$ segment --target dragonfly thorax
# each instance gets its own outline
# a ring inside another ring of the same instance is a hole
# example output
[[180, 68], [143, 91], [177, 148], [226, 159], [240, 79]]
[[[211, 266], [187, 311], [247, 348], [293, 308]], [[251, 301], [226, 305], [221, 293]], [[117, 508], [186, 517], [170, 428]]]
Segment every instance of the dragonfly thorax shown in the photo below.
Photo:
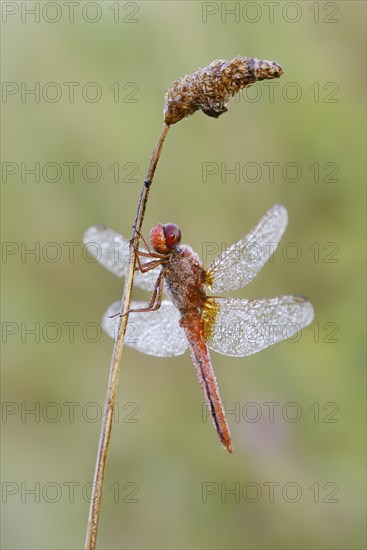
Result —
[[182, 245], [171, 252], [164, 267], [164, 274], [167, 285], [167, 291], [172, 302], [179, 310], [183, 314], [188, 311], [197, 308], [201, 309], [206, 298], [206, 294], [204, 289], [205, 277], [205, 269], [197, 254], [188, 245]]

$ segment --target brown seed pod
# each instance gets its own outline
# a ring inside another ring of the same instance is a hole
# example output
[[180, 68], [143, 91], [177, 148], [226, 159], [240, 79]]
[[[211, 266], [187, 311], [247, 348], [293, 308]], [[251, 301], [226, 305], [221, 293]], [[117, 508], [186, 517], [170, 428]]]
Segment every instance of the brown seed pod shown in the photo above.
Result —
[[229, 99], [242, 89], [250, 86], [257, 81], [276, 78], [280, 77], [283, 73], [282, 67], [276, 62], [238, 56], [231, 61], [221, 60], [216, 60], [206, 67], [177, 79], [167, 91], [165, 97], [164, 116], [166, 125], [175, 124], [183, 118], [191, 115], [200, 108], [206, 115], [216, 118], [228, 110]]

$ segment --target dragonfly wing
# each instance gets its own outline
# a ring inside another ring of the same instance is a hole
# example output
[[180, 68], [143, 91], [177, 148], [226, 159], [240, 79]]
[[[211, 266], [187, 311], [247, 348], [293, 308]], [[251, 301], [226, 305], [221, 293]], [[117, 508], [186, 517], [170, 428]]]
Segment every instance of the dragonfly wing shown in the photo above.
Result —
[[[88, 258], [92, 257], [107, 269], [119, 277], [124, 277], [127, 273], [129, 262], [129, 241], [113, 230], [103, 225], [96, 225], [89, 228], [84, 235], [83, 241], [87, 249]], [[155, 284], [161, 269], [160, 265], [157, 268], [143, 273], [136, 271], [134, 278], [134, 286], [150, 291], [154, 289]], [[144, 248], [140, 250], [146, 251]]]
[[292, 295], [251, 300], [228, 298], [209, 298], [204, 311], [204, 324], [207, 318], [210, 326], [207, 331], [207, 346], [220, 354], [239, 357], [250, 355], [288, 338], [294, 335], [312, 322], [314, 315], [312, 304], [302, 296]]
[[274, 252], [286, 228], [288, 219], [287, 212], [283, 206], [279, 205], [275, 205], [262, 217], [258, 223], [244, 238], [233, 245], [216, 258], [207, 271], [207, 280], [211, 290], [215, 293], [242, 288], [248, 284], [258, 273]]
[[[176, 307], [170, 301], [164, 300], [158, 310], [150, 312], [133, 312], [129, 314], [129, 318], [125, 340], [125, 344], [139, 351], [149, 355], [161, 357], [180, 355], [184, 353], [188, 346], [187, 338], [184, 331], [179, 325], [180, 315]], [[119, 320], [119, 315], [112, 318], [109, 316], [119, 314], [122, 303], [119, 301], [112, 304], [105, 313], [103, 318], [102, 325], [107, 334], [115, 339], [117, 332]], [[142, 302], [131, 302], [131, 309], [138, 309], [146, 307], [149, 304]]]

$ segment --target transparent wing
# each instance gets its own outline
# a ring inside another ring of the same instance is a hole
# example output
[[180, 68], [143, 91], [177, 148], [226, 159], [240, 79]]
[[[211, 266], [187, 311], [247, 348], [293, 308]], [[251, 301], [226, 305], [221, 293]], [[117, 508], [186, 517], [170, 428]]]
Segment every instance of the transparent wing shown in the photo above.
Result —
[[262, 268], [269, 258], [274, 252], [286, 228], [288, 218], [286, 209], [280, 205], [275, 205], [262, 217], [258, 223], [244, 238], [233, 245], [216, 258], [207, 271], [207, 277], [210, 282], [209, 287], [215, 293], [242, 288], [248, 284], [257, 274]]
[[[84, 233], [83, 241], [87, 248], [88, 257], [93, 257], [102, 265], [107, 269], [119, 277], [126, 276], [129, 260], [129, 241], [122, 236], [111, 229], [103, 225], [96, 225], [91, 227]], [[150, 291], [154, 289], [154, 286], [162, 267], [158, 267], [145, 273], [136, 272], [134, 278], [134, 286]], [[146, 251], [143, 247], [141, 250]]]
[[310, 324], [314, 316], [314, 311], [312, 305], [306, 298], [296, 295], [250, 300], [227, 298], [212, 298], [208, 299], [207, 314], [210, 324], [207, 341], [208, 347], [224, 355], [240, 357], [250, 355], [292, 336], [302, 329]]
[[[174, 356], [180, 355], [184, 353], [188, 346], [184, 330], [179, 326], [180, 315], [176, 307], [170, 301], [162, 301], [161, 307], [157, 310], [152, 312], [134, 312], [129, 314], [129, 318], [125, 341], [126, 345], [131, 347], [146, 354], [159, 357]], [[119, 321], [119, 317], [110, 318], [111, 315], [119, 314], [121, 302], [115, 302], [108, 309], [104, 315], [102, 325], [107, 334], [115, 339]], [[142, 302], [131, 302], [131, 309], [144, 308], [149, 304]]]

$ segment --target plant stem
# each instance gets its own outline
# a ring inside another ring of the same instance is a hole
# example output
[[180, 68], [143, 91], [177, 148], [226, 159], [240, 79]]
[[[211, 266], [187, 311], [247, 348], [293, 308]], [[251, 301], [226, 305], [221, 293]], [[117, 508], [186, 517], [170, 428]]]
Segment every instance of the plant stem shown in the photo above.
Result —
[[102, 493], [104, 476], [113, 418], [123, 345], [128, 321], [128, 312], [130, 305], [139, 239], [139, 234], [141, 230], [149, 192], [161, 151], [170, 126], [165, 124], [163, 127], [157, 143], [152, 155], [138, 205], [133, 231], [133, 235], [130, 244], [129, 269], [126, 277], [122, 299], [121, 312], [118, 328], [118, 334], [115, 342], [110, 365], [110, 370], [98, 450], [94, 478], [88, 521], [85, 546], [85, 550], [95, 550], [97, 535]]

